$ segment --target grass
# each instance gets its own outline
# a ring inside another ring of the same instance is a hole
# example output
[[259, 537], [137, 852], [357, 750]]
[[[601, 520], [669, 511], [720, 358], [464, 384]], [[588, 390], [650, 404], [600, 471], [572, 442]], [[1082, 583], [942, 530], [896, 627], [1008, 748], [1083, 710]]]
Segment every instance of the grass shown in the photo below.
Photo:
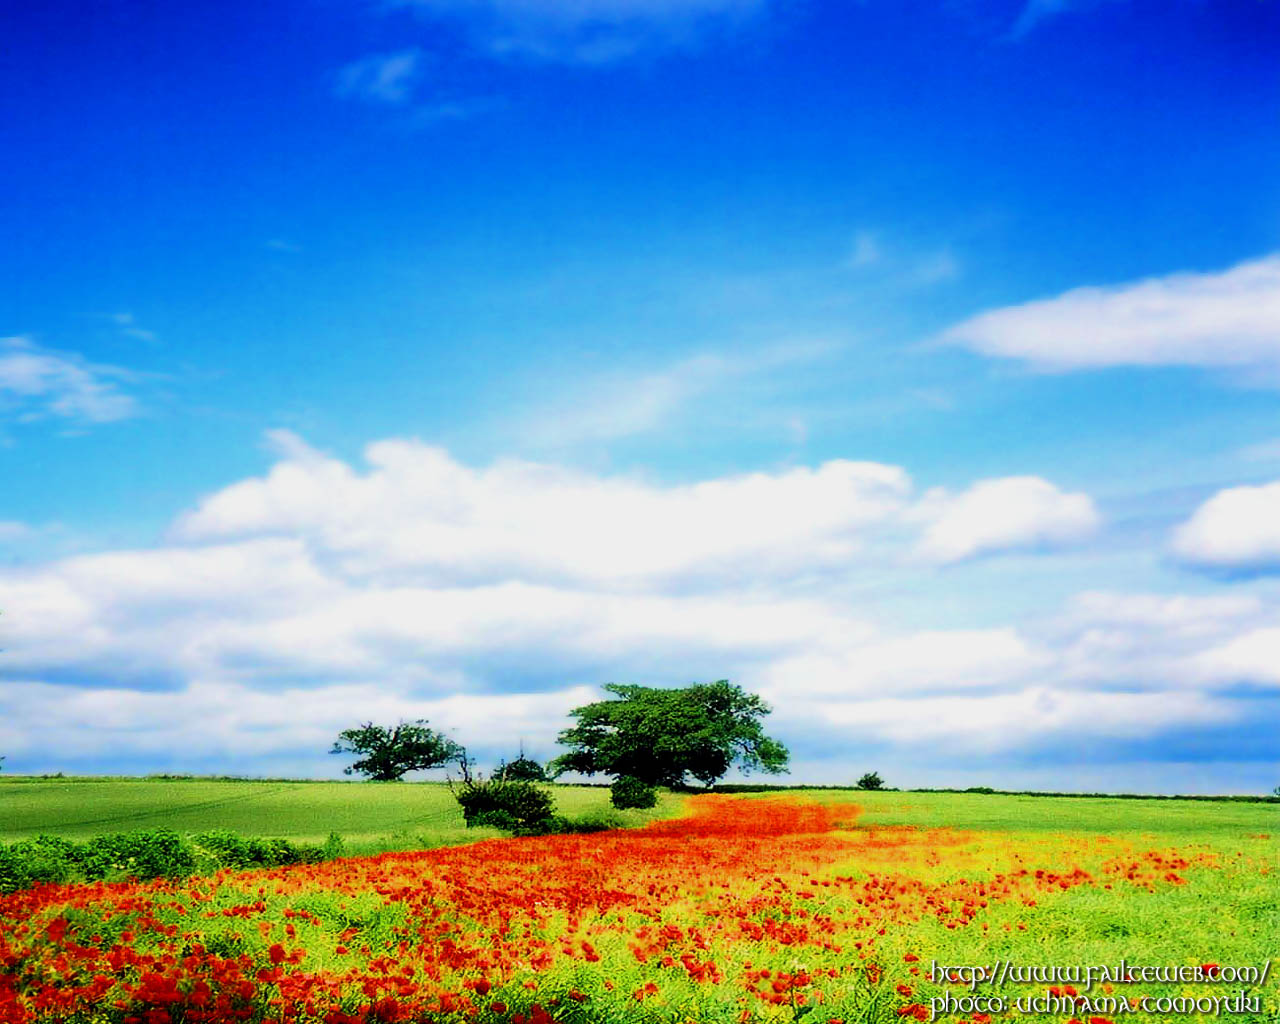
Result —
[[1042, 833], [1070, 833], [1179, 843], [1201, 841], [1236, 843], [1264, 833], [1280, 834], [1280, 803], [1213, 802], [1172, 799], [1153, 801], [1106, 797], [1047, 797], [1020, 795], [815, 790], [804, 794], [825, 803], [856, 803], [864, 809], [864, 823], [1003, 832], [1017, 834]]
[[[44, 779], [13, 777], [0, 779], [0, 840], [11, 842], [45, 833], [79, 841], [103, 833], [165, 828], [184, 833], [224, 828], [246, 836], [281, 837], [297, 843], [320, 844], [334, 831], [342, 837], [349, 856], [454, 845], [501, 835], [496, 829], [467, 828], [448, 786], [442, 783], [315, 782], [270, 780], [83, 778]], [[666, 794], [653, 810], [612, 811], [608, 788], [552, 785], [558, 813], [570, 818], [610, 813], [628, 827], [678, 813], [683, 798]]]
[[[247, 977], [220, 990], [259, 985], [252, 1020], [268, 1021], [287, 984], [310, 986], [319, 970], [354, 1021], [384, 1020], [381, 1011], [359, 1009], [377, 993], [418, 1001], [417, 1019], [435, 1019], [431, 999], [475, 999], [480, 1024], [509, 1024], [512, 1016], [492, 1008], [501, 1000], [535, 1020], [596, 1024], [683, 1022], [793, 1024], [813, 1006], [812, 1023], [910, 1024], [938, 998], [971, 994], [964, 986], [928, 977], [929, 963], [1051, 965], [1260, 966], [1273, 955], [1280, 930], [1280, 808], [1273, 804], [982, 794], [805, 790], [737, 797], [663, 797], [657, 809], [624, 815], [629, 824], [686, 811], [695, 816], [650, 832], [526, 839], [264, 872], [228, 873], [174, 887], [157, 883], [118, 891], [44, 890], [10, 898], [11, 957], [24, 964], [24, 992], [36, 993], [38, 977], [61, 978], [63, 920], [72, 949], [121, 947], [172, 957], [175, 977], [187, 970], [189, 932], [211, 953], [248, 957]], [[99, 831], [162, 825], [180, 831], [220, 828], [314, 842], [334, 830], [346, 834], [350, 853], [453, 845], [493, 834], [464, 828], [446, 787], [436, 784], [307, 783], [282, 781], [11, 779], [0, 782], [0, 835], [14, 839], [47, 830], [78, 839]], [[1092, 995], [1175, 997], [1236, 994], [1237, 984], [1144, 984], [1094, 989]], [[606, 788], [554, 787], [560, 812], [577, 817], [607, 808]], [[1280, 994], [1273, 971], [1269, 982], [1251, 988], [1260, 1008], [1232, 1017], [1243, 1024], [1278, 1024]], [[384, 951], [416, 970], [433, 963], [429, 996], [388, 971]], [[1046, 983], [980, 987], [978, 996], [1043, 997]], [[1138, 1012], [1114, 1020], [1209, 1020], [1214, 1014]], [[834, 827], [802, 824], [815, 802], [833, 809]], [[721, 829], [699, 832], [697, 815], [710, 813]], [[938, 1019], [973, 1022], [973, 1012], [954, 1010]], [[152, 997], [118, 988], [140, 1010]], [[296, 973], [276, 955], [307, 958]], [[48, 988], [45, 998], [70, 998], [71, 989]], [[108, 1010], [92, 1024], [130, 1019]], [[993, 1014], [993, 1022], [1016, 1019], [1013, 1010]], [[772, 830], [790, 814], [800, 825]], [[231, 970], [219, 959], [207, 971]]]
[[[914, 1024], [945, 997], [1044, 998], [1050, 982], [968, 985], [930, 976], [931, 961], [953, 965], [1190, 967], [1206, 964], [1262, 969], [1280, 934], [1280, 862], [1274, 805], [955, 794], [811, 792], [685, 799], [686, 817], [649, 830], [511, 840], [433, 851], [114, 888], [46, 887], [0, 899], [0, 960], [21, 964], [13, 996], [25, 1009], [13, 1020], [89, 1024], [176, 1020], [166, 1008], [205, 985], [210, 998], [250, 999], [249, 1020], [276, 1023], [275, 1005], [315, 1002], [301, 1022], [477, 1021], [578, 1024], [796, 1024], [813, 1009], [809, 1024]], [[363, 821], [374, 831], [392, 826], [394, 801], [448, 793], [437, 785], [297, 784], [290, 791]], [[1242, 986], [1233, 983], [1100, 984], [1088, 994], [1111, 999], [1232, 997]], [[1231, 1018], [1243, 1024], [1278, 1024], [1280, 994], [1274, 969], [1268, 981], [1247, 985], [1254, 1006]], [[1016, 1021], [1019, 1009], [1006, 1001], [998, 1011], [978, 1006], [941, 1012], [938, 1019], [975, 1024]], [[562, 810], [583, 813], [605, 805], [607, 790], [560, 788]], [[1098, 1013], [1111, 1021], [1215, 1020], [1213, 1012], [1164, 1012]], [[134, 783], [183, 797], [182, 786], [262, 788], [264, 802], [280, 783]], [[201, 828], [227, 824], [217, 805], [194, 808], [189, 798], [183, 809]], [[1091, 1021], [1095, 1011], [1027, 1012], [1034, 1019]], [[73, 957], [89, 958], [77, 984], [66, 976]], [[682, 805], [669, 798], [657, 811], [669, 814]], [[128, 965], [151, 965], [145, 978]]]

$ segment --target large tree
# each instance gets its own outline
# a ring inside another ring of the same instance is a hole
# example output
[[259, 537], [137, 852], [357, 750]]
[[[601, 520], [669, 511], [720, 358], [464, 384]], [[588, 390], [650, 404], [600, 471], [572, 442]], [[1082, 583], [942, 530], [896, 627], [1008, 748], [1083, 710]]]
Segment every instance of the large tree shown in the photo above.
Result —
[[343, 771], [347, 774], [358, 773], [377, 781], [396, 781], [409, 771], [434, 768], [465, 756], [462, 747], [442, 734], [428, 728], [426, 720], [420, 719], [410, 723], [402, 722], [390, 729], [369, 723], [341, 732], [330, 753], [334, 754], [351, 753], [365, 755]]
[[572, 749], [547, 766], [556, 773], [571, 772], [633, 777], [651, 785], [681, 786], [689, 775], [709, 787], [736, 764], [742, 771], [786, 772], [789, 753], [781, 743], [764, 735], [760, 720], [772, 710], [761, 698], [723, 680], [684, 688], [658, 688], [612, 683], [603, 688], [618, 698], [585, 705], [570, 712], [577, 724], [561, 733], [558, 742]]

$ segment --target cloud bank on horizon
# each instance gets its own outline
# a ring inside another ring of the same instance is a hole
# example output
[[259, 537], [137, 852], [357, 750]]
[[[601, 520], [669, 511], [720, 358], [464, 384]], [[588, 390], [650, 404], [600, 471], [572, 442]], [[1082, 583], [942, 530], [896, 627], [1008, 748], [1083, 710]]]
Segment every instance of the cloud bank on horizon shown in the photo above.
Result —
[[[846, 461], [669, 486], [511, 459], [469, 468], [438, 447], [400, 438], [369, 444], [362, 469], [317, 451], [288, 431], [269, 436], [276, 460], [267, 474], [229, 484], [175, 519], [163, 547], [85, 554], [0, 573], [0, 603], [8, 610], [2, 743], [16, 761], [41, 758], [59, 736], [77, 736], [75, 757], [96, 766], [125, 751], [141, 761], [203, 765], [256, 764], [267, 770], [321, 770], [323, 741], [353, 717], [428, 717], [491, 757], [523, 741], [546, 749], [570, 708], [592, 698], [594, 681], [627, 678], [659, 684], [728, 675], [776, 705], [774, 724], [811, 777], [841, 777], [842, 759], [826, 765], [810, 751], [927, 746], [934, 759], [963, 759], [982, 778], [981, 758], [1067, 756], [1083, 744], [1186, 743], [1185, 734], [1230, 730], [1247, 736], [1280, 687], [1280, 605], [1264, 599], [1096, 592], [1079, 594], [1047, 616], [980, 627], [916, 627], [883, 621], [872, 594], [851, 593], [851, 584], [871, 575], [885, 588], [937, 586], [937, 574], [986, 569], [1003, 558], [1060, 558], [1089, 545], [1104, 525], [1091, 498], [1031, 477], [979, 480], [957, 493], [917, 487], [903, 467]], [[1235, 533], [1233, 491], [1210, 498], [1169, 540], [1177, 556], [1203, 567]], [[1275, 568], [1274, 549], [1256, 540], [1257, 568]], [[1261, 754], [1262, 736], [1236, 749], [1245, 757]]]
[[615, 680], [668, 686], [728, 677], [774, 705], [768, 729], [793, 748], [794, 780], [847, 782], [875, 769], [892, 784], [1258, 793], [1280, 781], [1280, 205], [1274, 185], [1280, 14], [1265, 5], [1172, 4], [1158, 20], [1132, 1], [1038, 0], [940, 5], [732, 0], [422, 0], [315, 8], [303, 28], [282, 9], [239, 3], [116, 20], [56, 2], [16, 13], [4, 85], [20, 110], [4, 192], [16, 243], [0, 255], [0, 535], [0, 751], [9, 772], [204, 772], [337, 776], [331, 741], [355, 721], [426, 717], [490, 764], [520, 748], [547, 758], [569, 711]]

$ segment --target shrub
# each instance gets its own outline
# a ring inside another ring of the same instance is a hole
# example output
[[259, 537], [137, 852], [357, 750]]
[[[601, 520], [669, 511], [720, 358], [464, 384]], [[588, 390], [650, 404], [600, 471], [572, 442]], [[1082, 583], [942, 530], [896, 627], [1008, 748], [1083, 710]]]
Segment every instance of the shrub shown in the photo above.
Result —
[[0, 859], [0, 891], [10, 891], [41, 883], [58, 883], [68, 881], [76, 874], [81, 860], [80, 849], [72, 842], [57, 836], [40, 835], [33, 838], [12, 844]]
[[227, 830], [211, 830], [184, 838], [166, 829], [102, 835], [79, 844], [60, 837], [43, 835], [6, 846], [0, 842], [0, 894], [42, 884], [129, 877], [145, 879], [160, 877], [176, 878], [226, 868], [242, 869], [319, 862], [343, 855], [343, 840], [333, 832], [322, 846], [295, 844], [285, 839], [244, 837]]
[[642, 780], [632, 776], [620, 776], [610, 788], [612, 806], [618, 809], [628, 809], [632, 808], [645, 809], [654, 807], [657, 802], [657, 793], [655, 788]]
[[312, 863], [327, 859], [325, 847], [294, 844], [284, 838], [269, 838], [243, 837], [228, 830], [213, 830], [191, 836], [190, 842], [197, 854], [207, 855], [219, 867], [238, 868], [275, 867], [299, 863]]
[[621, 828], [625, 825], [622, 819], [609, 812], [593, 812], [576, 819], [572, 819], [566, 822], [566, 828], [562, 830], [570, 833], [585, 834], [596, 833]]
[[228, 830], [212, 830], [192, 835], [190, 841], [198, 855], [205, 855], [218, 867], [246, 867], [250, 865], [248, 845], [242, 836]]
[[178, 834], [167, 829], [149, 830], [99, 836], [89, 840], [83, 847], [83, 871], [90, 878], [105, 878], [117, 874], [144, 879], [162, 877], [177, 878], [192, 874], [196, 867], [194, 855]]
[[331, 832], [324, 843], [319, 849], [319, 860], [328, 860], [335, 859], [344, 855], [345, 851], [345, 843], [341, 836], [335, 832]]
[[875, 772], [867, 772], [857, 781], [857, 788], [864, 790], [879, 790], [884, 788], [884, 780]]
[[469, 827], [489, 825], [509, 831], [527, 833], [546, 831], [554, 812], [554, 803], [550, 794], [529, 782], [492, 779], [479, 782], [467, 781], [455, 796], [462, 809], [465, 821]]

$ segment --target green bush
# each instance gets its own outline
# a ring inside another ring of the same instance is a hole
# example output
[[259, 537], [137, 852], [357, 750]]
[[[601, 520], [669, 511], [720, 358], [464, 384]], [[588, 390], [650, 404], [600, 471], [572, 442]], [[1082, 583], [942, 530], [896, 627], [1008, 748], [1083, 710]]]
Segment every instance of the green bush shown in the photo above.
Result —
[[566, 820], [563, 832], [581, 834], [586, 834], [607, 831], [624, 827], [624, 823], [618, 816], [608, 812], [593, 812], [576, 819]]
[[176, 832], [165, 829], [144, 830], [94, 837], [84, 845], [82, 855], [83, 871], [90, 878], [106, 878], [116, 875], [146, 879], [161, 877], [178, 878], [192, 874], [196, 868], [195, 858], [190, 848]]
[[657, 793], [655, 788], [642, 780], [631, 776], [620, 776], [610, 788], [612, 806], [618, 809], [647, 809], [657, 805]]
[[244, 869], [306, 863], [316, 863], [343, 855], [343, 839], [333, 832], [322, 846], [295, 844], [285, 839], [244, 837], [227, 830], [211, 830], [184, 838], [166, 829], [102, 835], [79, 844], [60, 837], [44, 835], [6, 845], [0, 843], [0, 894], [44, 883], [57, 883], [122, 878], [150, 879], [159, 877], [178, 878], [223, 868]]
[[81, 862], [80, 849], [73, 843], [60, 837], [45, 835], [11, 844], [0, 859], [0, 891], [10, 891], [42, 883], [58, 883], [68, 881], [76, 875]]
[[244, 869], [258, 867], [275, 867], [299, 863], [313, 863], [328, 859], [325, 847], [294, 844], [284, 838], [269, 838], [243, 837], [229, 830], [211, 830], [191, 836], [190, 842], [198, 854], [210, 859], [213, 867]]
[[531, 834], [547, 832], [554, 810], [554, 803], [550, 793], [529, 782], [492, 779], [482, 782], [467, 782], [455, 796], [462, 809], [465, 821], [469, 827], [489, 825], [508, 831]]

